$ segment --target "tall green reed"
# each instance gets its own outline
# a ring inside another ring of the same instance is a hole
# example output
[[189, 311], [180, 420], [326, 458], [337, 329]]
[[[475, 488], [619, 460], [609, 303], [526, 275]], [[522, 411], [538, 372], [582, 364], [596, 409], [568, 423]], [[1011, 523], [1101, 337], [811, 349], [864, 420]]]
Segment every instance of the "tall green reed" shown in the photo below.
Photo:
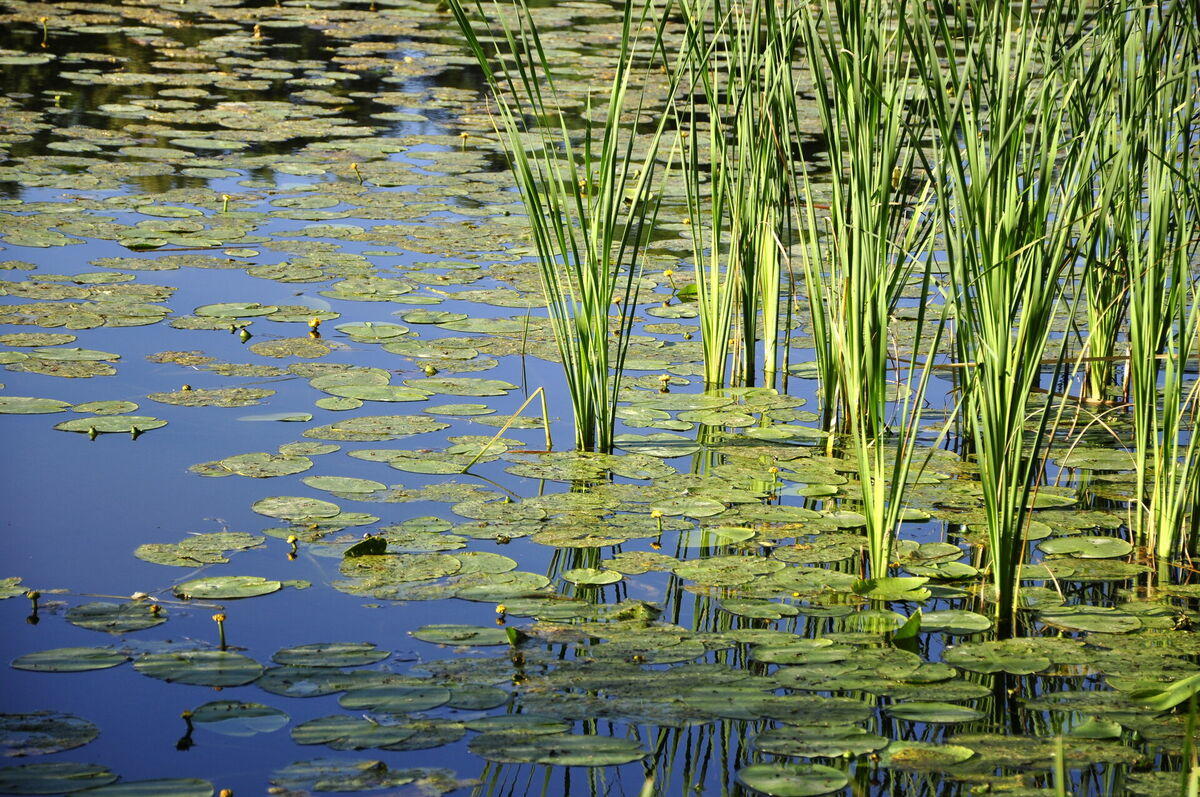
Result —
[[[658, 52], [668, 12], [647, 0], [638, 7], [625, 2], [603, 122], [594, 124], [585, 118], [582, 134], [572, 131], [555, 85], [554, 67], [540, 39], [534, 13], [522, 0], [513, 0], [506, 16], [499, 3], [493, 3], [503, 48], [486, 49], [462, 0], [448, 2], [470, 50], [482, 70], [496, 104], [498, 123], [525, 207], [536, 250], [546, 302], [571, 399], [576, 449], [611, 452], [618, 391], [634, 319], [644, 239], [656, 218], [662, 195], [654, 190], [661, 177], [659, 154], [667, 115], [662, 113], [651, 133], [637, 132], [646, 117], [641, 97], [635, 102], [630, 93], [640, 64]], [[646, 53], [640, 38], [649, 20], [658, 20]], [[487, 20], [482, 1], [473, 5], [478, 19]]]
[[[874, 578], [887, 575], [893, 536], [902, 516], [903, 494], [912, 464], [924, 396], [942, 327], [921, 355], [926, 303], [921, 299], [913, 340], [901, 353], [892, 333], [894, 313], [918, 273], [921, 298], [931, 292], [930, 250], [932, 223], [928, 188], [909, 192], [923, 126], [909, 108], [915, 82], [905, 55], [906, 3], [871, 0], [862, 3], [825, 3], [818, 12], [805, 6], [803, 37], [829, 161], [831, 183], [827, 215], [819, 220], [814, 202], [799, 208], [799, 226], [804, 239], [801, 254], [827, 422], [849, 434], [863, 495], [861, 507], [866, 520], [869, 565]], [[807, 168], [803, 172], [804, 194], [811, 197], [813, 189]]]
[[678, 75], [686, 81], [688, 102], [675, 109], [685, 153], [683, 158], [706, 380], [709, 386], [725, 386], [732, 371], [740, 384], [755, 384], [760, 320], [764, 382], [772, 385], [779, 368], [781, 330], [781, 267], [788, 235], [792, 152], [796, 139], [796, 96], [792, 76], [793, 53], [798, 34], [797, 14], [771, 3], [725, 3], [720, 0], [683, 0], [680, 5], [686, 27], [684, 45], [675, 66]]
[[[963, 386], [966, 431], [978, 465], [984, 504], [991, 573], [997, 600], [998, 630], [1003, 635], [1011, 634], [1020, 568], [1027, 550], [1025, 531], [1034, 491], [1041, 477], [1053, 401], [1035, 410], [1029, 396], [1039, 387], [1054, 318], [1063, 307], [1064, 286], [1074, 270], [1077, 239], [1086, 239], [1094, 222], [1088, 179], [1096, 137], [1094, 128], [1071, 137], [1066, 132], [1066, 106], [1077, 85], [1045, 68], [1055, 60], [1049, 46], [1052, 15], [1035, 16], [1028, 5], [1015, 9], [1005, 2], [975, 7], [970, 29], [960, 29], [952, 9], [937, 7], [932, 18], [921, 18], [911, 39], [937, 137], [935, 154], [937, 202], [954, 311], [955, 348], [958, 361], [971, 365]], [[941, 61], [935, 54], [963, 50], [963, 57]]]
[[1142, 118], [1145, 128], [1144, 194], [1139, 193], [1135, 207], [1123, 213], [1121, 234], [1127, 250], [1126, 265], [1129, 288], [1129, 380], [1134, 429], [1133, 442], [1136, 482], [1133, 523], [1138, 540], [1163, 558], [1195, 543], [1198, 524], [1194, 514], [1200, 505], [1200, 446], [1193, 429], [1200, 402], [1200, 384], [1186, 375], [1186, 360], [1195, 353], [1200, 326], [1200, 297], [1195, 269], [1200, 238], [1200, 129], [1193, 110], [1199, 82], [1195, 68], [1176, 58], [1178, 52], [1195, 52], [1198, 37], [1187, 27], [1179, 27], [1179, 12], [1145, 9], [1136, 15], [1140, 34], [1148, 39], [1133, 67], [1162, 79], [1145, 98], [1149, 110]]

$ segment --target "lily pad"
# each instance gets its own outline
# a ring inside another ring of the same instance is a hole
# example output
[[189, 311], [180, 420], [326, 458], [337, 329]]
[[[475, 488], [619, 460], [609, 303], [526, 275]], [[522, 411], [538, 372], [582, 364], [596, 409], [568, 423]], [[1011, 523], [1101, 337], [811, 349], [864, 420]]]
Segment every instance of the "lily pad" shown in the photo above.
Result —
[[314, 643], [281, 649], [272, 655], [272, 661], [282, 665], [297, 667], [346, 667], [366, 665], [382, 661], [391, 655], [390, 651], [377, 649], [375, 644], [370, 642], [357, 642], [355, 643]]
[[0, 414], [49, 414], [63, 412], [72, 407], [70, 403], [54, 399], [28, 397], [0, 396]]
[[212, 797], [215, 788], [209, 781], [193, 778], [173, 778], [136, 781], [123, 781], [94, 789], [87, 789], [89, 795], [100, 795], [100, 797]]
[[93, 723], [76, 716], [59, 712], [40, 711], [20, 714], [0, 714], [0, 756], [22, 756], [50, 754], [82, 746], [90, 742], [98, 736], [100, 731]]
[[810, 797], [827, 794], [843, 789], [849, 781], [847, 773], [829, 766], [808, 764], [763, 763], [743, 767], [736, 772], [736, 780], [751, 791], [776, 797]]
[[44, 672], [79, 672], [110, 668], [122, 664], [130, 658], [126, 655], [112, 648], [102, 647], [67, 647], [41, 651], [22, 656], [12, 661], [11, 666], [17, 669]]
[[94, 416], [69, 420], [55, 425], [56, 430], [90, 434], [123, 433], [143, 432], [167, 426], [167, 420], [146, 416], [116, 415], [118, 416]]
[[885, 709], [888, 714], [899, 719], [928, 724], [955, 724], [977, 720], [986, 716], [985, 712], [962, 705], [931, 701], [908, 702], [892, 705]]
[[196, 579], [175, 585], [172, 589], [176, 596], [186, 599], [233, 599], [254, 597], [269, 594], [280, 590], [283, 586], [281, 582], [256, 576], [215, 576]]
[[118, 776], [104, 766], [72, 762], [26, 764], [13, 767], [0, 768], [0, 792], [8, 794], [59, 794], [106, 785], [117, 780]]
[[350, 710], [389, 713], [406, 713], [427, 711], [447, 703], [451, 696], [450, 690], [442, 686], [434, 685], [397, 685], [353, 689], [340, 696], [339, 703], [342, 707]]
[[169, 682], [212, 687], [230, 687], [244, 685], [255, 681], [265, 670], [258, 662], [246, 656], [228, 651], [208, 650], [194, 650], [166, 653], [148, 654], [134, 662], [134, 668], [145, 675]]
[[451, 624], [425, 625], [411, 633], [414, 638], [435, 644], [483, 646], [506, 645], [509, 641], [505, 629], [495, 627]]
[[123, 634], [156, 626], [167, 621], [167, 614], [159, 604], [146, 601], [131, 601], [121, 604], [102, 602], [96, 602], [74, 606], [66, 612], [66, 620], [72, 624], [84, 628], [116, 634]]
[[488, 760], [503, 763], [536, 763], [560, 766], [580, 766], [591, 767], [619, 765], [642, 759], [647, 755], [636, 740], [592, 735], [549, 734], [537, 735], [510, 732], [486, 732], [471, 740], [469, 748], [472, 753]]
[[263, 733], [270, 733], [285, 727], [290, 717], [284, 712], [268, 705], [232, 700], [221, 700], [207, 703], [193, 710], [190, 720], [198, 726], [225, 736], [248, 737]]

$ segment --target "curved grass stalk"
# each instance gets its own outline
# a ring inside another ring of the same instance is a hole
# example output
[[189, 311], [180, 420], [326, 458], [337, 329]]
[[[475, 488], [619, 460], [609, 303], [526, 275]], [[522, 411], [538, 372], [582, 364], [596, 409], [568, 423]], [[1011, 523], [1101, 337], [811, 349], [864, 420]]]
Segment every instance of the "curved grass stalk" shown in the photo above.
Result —
[[[635, 12], [634, 2], [625, 2], [617, 54], [603, 125], [599, 132], [587, 121], [581, 143], [572, 133], [559, 103], [548, 55], [542, 46], [533, 13], [523, 0], [511, 3], [511, 18], [504, 18], [499, 3], [492, 3], [500, 22], [504, 50], [495, 48], [496, 70], [461, 0], [449, 0], [451, 9], [496, 101], [501, 132], [526, 210], [537, 253], [544, 293], [572, 404], [576, 449], [611, 452], [617, 395], [633, 322], [644, 232], [653, 226], [662, 196], [653, 190], [659, 175], [658, 156], [667, 115], [663, 113], [653, 133], [639, 137], [635, 132], [644, 115], [642, 104], [629, 99], [631, 81], [640, 50], [638, 35], [650, 18], [661, 18], [650, 47], [657, 53], [668, 14], [648, 0]], [[475, 3], [478, 17], [486, 19], [481, 1]], [[621, 121], [628, 112], [633, 122]]]

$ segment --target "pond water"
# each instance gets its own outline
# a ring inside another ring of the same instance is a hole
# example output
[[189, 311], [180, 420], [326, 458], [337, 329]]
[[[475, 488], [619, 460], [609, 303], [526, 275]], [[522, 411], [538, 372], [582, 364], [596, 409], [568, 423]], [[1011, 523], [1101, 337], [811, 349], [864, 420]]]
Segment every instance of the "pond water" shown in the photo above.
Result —
[[[678, 206], [648, 258], [614, 456], [571, 454], [570, 408], [522, 215], [477, 76], [445, 9], [427, 2], [137, 2], [40, 4], [5, 0], [0, 38], [0, 256], [4, 528], [0, 596], [2, 688], [0, 793], [67, 793], [120, 780], [95, 794], [292, 794], [383, 789], [388, 794], [964, 794], [984, 783], [1019, 794], [1051, 794], [1057, 755], [1079, 794], [1177, 794], [1186, 719], [1136, 702], [1133, 688], [1192, 675], [1200, 646], [1187, 630], [1194, 588], [1130, 555], [1120, 503], [1075, 482], [1043, 492], [1038, 529], [1059, 541], [1054, 565], [1026, 583], [1026, 637], [993, 641], [983, 580], [972, 466], [947, 449], [934, 451], [896, 554], [903, 581], [862, 589], [852, 467], [825, 447], [803, 324], [796, 323], [789, 376], [777, 388], [703, 392], [695, 310], [674, 289], [690, 281]], [[545, 10], [552, 43], [578, 70], [575, 92], [603, 67], [615, 21], [606, 3], [569, 2]], [[908, 643], [890, 637], [920, 606], [923, 633]], [[549, 419], [535, 399], [494, 444], [488, 442], [538, 388], [545, 388]], [[386, 553], [351, 550], [367, 533], [386, 540]]]

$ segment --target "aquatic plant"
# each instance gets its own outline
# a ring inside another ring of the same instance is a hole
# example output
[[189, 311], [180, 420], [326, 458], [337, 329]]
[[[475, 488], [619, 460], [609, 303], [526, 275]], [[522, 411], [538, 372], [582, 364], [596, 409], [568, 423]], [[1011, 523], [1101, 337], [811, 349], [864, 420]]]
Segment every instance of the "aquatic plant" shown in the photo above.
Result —
[[[1011, 633], [1019, 571], [1026, 554], [1025, 528], [1036, 485], [1040, 481], [1053, 401], [1034, 411], [1029, 397], [1041, 385], [1042, 361], [1050, 342], [1053, 317], [1064, 308], [1064, 284], [1073, 275], [1077, 240], [1087, 240], [1094, 222], [1088, 179], [1097, 127], [1068, 136], [1065, 101], [1079, 86], [1043, 72], [1043, 65], [1052, 61], [1046, 43], [1054, 15], [1000, 4], [981, 6], [969, 30], [946, 8], [916, 22], [909, 37], [925, 91], [937, 147], [928, 169], [934, 175], [954, 320], [955, 355], [970, 368], [963, 381], [966, 433], [977, 462], [985, 509], [989, 556], [1001, 633]], [[964, 58], [941, 62], [933, 53], [965, 47]]]
[[797, 11], [772, 4], [728, 4], [715, 0], [687, 0], [679, 5], [685, 26], [685, 45], [674, 65], [676, 80], [684, 79], [686, 103], [674, 109], [684, 152], [683, 167], [706, 384], [711, 387], [726, 386], [732, 369], [738, 383], [752, 385], [757, 380], [759, 327], [761, 323], [763, 384], [773, 384], [780, 366], [781, 310], [791, 306], [790, 294], [781, 302], [781, 279], [789, 235], [790, 207], [796, 200], [791, 173], [797, 138], [793, 56], [800, 31]]
[[[523, 200], [538, 257], [542, 286], [572, 405], [577, 449], [606, 452], [611, 451], [617, 398], [636, 307], [644, 239], [657, 216], [661, 195], [655, 187], [660, 176], [659, 151], [667, 116], [661, 116], [652, 134], [638, 134], [643, 105], [630, 98], [631, 79], [646, 46], [652, 55], [662, 38], [654, 35], [648, 45], [639, 38], [646, 20], [668, 18], [651, 0], [640, 5], [625, 3], [607, 102], [600, 125], [585, 120], [582, 138], [571, 130], [558, 101], [551, 62], [541, 42], [535, 13], [526, 3], [513, 3], [508, 17], [498, 3], [493, 5], [506, 49], [488, 52], [461, 0], [450, 0], [450, 7], [472, 53], [482, 69], [496, 104], [497, 126], [507, 144], [506, 151]], [[482, 3], [475, 4], [478, 19], [487, 19]]]

